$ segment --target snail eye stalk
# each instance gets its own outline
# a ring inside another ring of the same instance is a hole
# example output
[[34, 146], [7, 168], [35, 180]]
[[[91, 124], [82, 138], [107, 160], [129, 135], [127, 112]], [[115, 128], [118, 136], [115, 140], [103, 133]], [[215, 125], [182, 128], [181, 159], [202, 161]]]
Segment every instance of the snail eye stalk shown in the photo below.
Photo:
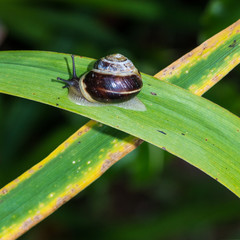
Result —
[[75, 64], [74, 55], [71, 55], [72, 59], [73, 69], [73, 79], [77, 79], [76, 70]]

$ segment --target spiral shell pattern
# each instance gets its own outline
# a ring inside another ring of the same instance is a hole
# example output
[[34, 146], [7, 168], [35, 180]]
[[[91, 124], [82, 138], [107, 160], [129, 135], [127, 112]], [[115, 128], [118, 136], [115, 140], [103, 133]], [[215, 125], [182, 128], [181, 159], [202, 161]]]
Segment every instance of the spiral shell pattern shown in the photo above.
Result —
[[130, 60], [124, 56], [120, 54], [112, 54], [98, 60], [95, 64], [93, 69], [89, 72], [84, 75], [80, 78], [79, 85], [81, 91], [83, 95], [88, 101], [93, 102], [110, 102], [114, 103], [126, 101], [132, 98], [137, 95], [140, 91], [142, 87], [142, 81], [141, 76], [139, 72]]

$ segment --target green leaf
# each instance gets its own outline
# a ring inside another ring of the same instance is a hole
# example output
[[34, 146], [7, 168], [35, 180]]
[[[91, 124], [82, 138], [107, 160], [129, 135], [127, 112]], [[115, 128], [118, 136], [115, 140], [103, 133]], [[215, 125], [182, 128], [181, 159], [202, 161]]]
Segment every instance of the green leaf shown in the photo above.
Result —
[[[68, 100], [66, 89], [61, 89], [61, 84], [51, 80], [57, 77], [69, 78], [67, 64], [71, 61], [69, 55], [44, 52], [1, 52], [0, 59], [1, 74], [0, 79], [0, 91], [56, 106], [84, 115], [110, 125], [139, 137], [171, 152], [198, 167], [221, 182], [239, 196], [239, 144], [239, 134], [240, 122], [238, 118], [220, 107], [208, 101], [180, 88], [143, 74], [144, 87], [138, 98], [147, 106], [147, 111], [141, 112], [126, 110], [114, 107], [83, 107], [75, 105]], [[48, 157], [1, 190], [0, 201], [0, 213], [3, 217], [0, 221], [0, 227], [4, 236], [17, 237], [47, 216], [97, 178], [115, 162], [142, 142], [141, 141], [120, 131], [96, 123], [90, 122], [59, 147]], [[218, 74], [220, 69], [224, 70], [218, 80], [233, 68], [239, 61], [239, 34], [234, 27], [231, 35], [225, 33], [225, 38], [217, 48], [213, 46], [208, 49], [208, 53], [198, 57], [201, 64], [192, 68], [194, 71], [185, 72], [191, 67], [191, 56], [179, 60], [183, 67], [176, 62], [176, 71], [163, 70], [160, 75], [168, 77], [174, 75], [175, 84], [180, 83], [185, 75], [190, 76], [187, 81], [191, 81], [192, 91], [201, 88], [212, 76], [206, 76], [203, 80], [201, 72], [214, 69], [214, 74]], [[78, 74], [84, 73], [93, 63], [93, 59], [77, 58]], [[205, 85], [203, 92], [212, 87]], [[234, 64], [228, 65], [233, 60]]]
[[[46, 158], [9, 184], [0, 190], [0, 237], [4, 237], [11, 236], [12, 239], [17, 237], [50, 214], [88, 185], [102, 174], [116, 161], [127, 153], [126, 148], [129, 151], [142, 141], [136, 139], [132, 136], [128, 136], [123, 132], [110, 128], [105, 125], [91, 121], [80, 129], [62, 144]], [[112, 135], [119, 139], [116, 141]]]
[[[62, 84], [52, 80], [59, 76], [64, 78], [68, 78], [66, 62], [71, 63], [70, 56], [62, 54], [43, 52], [21, 52], [2, 52], [0, 56], [0, 65], [2, 72], [0, 79], [0, 91], [42, 102], [68, 110], [88, 117], [138, 137], [159, 147], [162, 147], [172, 153], [184, 159], [208, 173], [215, 178], [221, 179], [224, 175], [227, 181], [222, 183], [229, 186], [236, 193], [238, 193], [238, 181], [239, 171], [236, 162], [240, 155], [239, 152], [240, 147], [239, 136], [240, 122], [238, 118], [220, 107], [206, 100], [178, 87], [156, 79], [150, 76], [143, 74], [144, 87], [139, 95], [139, 99], [145, 104], [147, 111], [142, 112], [127, 110], [111, 106], [101, 107], [87, 107], [79, 106], [69, 101], [67, 97], [67, 89], [62, 89]], [[94, 63], [92, 59], [77, 57], [76, 62], [78, 69], [78, 75], [87, 71], [88, 66]], [[226, 172], [224, 165], [228, 160], [228, 172]], [[231, 171], [231, 179], [228, 178], [229, 171]], [[225, 44], [230, 46], [231, 41]], [[239, 49], [238, 44], [235, 48]]]
[[240, 21], [237, 22], [215, 35], [190, 52], [185, 55], [154, 76], [156, 77], [182, 87], [189, 90], [193, 93], [197, 95], [201, 95], [213, 86], [235, 67], [239, 64], [240, 60], [239, 41], [240, 43]]

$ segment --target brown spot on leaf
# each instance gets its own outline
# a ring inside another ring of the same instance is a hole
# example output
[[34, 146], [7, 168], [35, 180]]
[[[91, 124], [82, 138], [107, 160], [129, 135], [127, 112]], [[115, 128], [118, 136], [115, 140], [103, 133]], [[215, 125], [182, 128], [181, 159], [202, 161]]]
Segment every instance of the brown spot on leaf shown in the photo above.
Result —
[[29, 173], [31, 174], [34, 173], [34, 169], [29, 169], [28, 172]]
[[164, 147], [160, 148], [166, 151], [166, 148]]
[[28, 230], [33, 224], [33, 222], [31, 218], [28, 218], [22, 225], [21, 227], [24, 232]]
[[150, 92], [152, 96], [153, 95], [158, 95], [156, 93], [152, 92]]
[[88, 132], [90, 129], [90, 127], [86, 127], [86, 125], [82, 130], [82, 128], [78, 131], [77, 135], [80, 136], [84, 133]]
[[109, 154], [108, 157], [103, 163], [101, 167], [101, 174], [102, 174], [107, 170], [115, 163], [120, 159], [137, 147], [143, 142], [143, 140], [138, 138], [134, 138], [132, 141], [132, 143], [127, 144], [124, 146], [124, 150], [118, 151], [114, 153]]
[[203, 45], [202, 50], [205, 51], [203, 50], [207, 49], [207, 43], [203, 43]]
[[101, 169], [101, 173], [103, 173], [110, 168], [113, 164], [117, 162], [117, 160], [113, 159], [107, 159], [107, 161], [106, 159], [102, 165]]
[[69, 142], [67, 142], [63, 145], [65, 145], [65, 149], [66, 148], [70, 145]]
[[77, 189], [73, 188], [70, 190], [73, 195], [76, 191], [76, 190]]
[[200, 44], [201, 49], [198, 53], [198, 54], [200, 57], [203, 53], [208, 47], [208, 46], [207, 42], [204, 42], [201, 46]]
[[42, 220], [43, 218], [43, 216], [41, 215], [38, 215], [34, 216], [34, 221], [38, 222]]
[[182, 62], [184, 62], [188, 56], [186, 55], [185, 55], [181, 57], [180, 60]]
[[206, 141], [208, 141], [207, 137], [205, 140]]
[[6, 194], [8, 193], [8, 190], [4, 188], [3, 188], [0, 193], [1, 194], [5, 195]]
[[17, 183], [20, 181], [19, 178], [17, 178], [13, 181]]
[[68, 201], [69, 201], [71, 197], [67, 195], [63, 197], [59, 197], [57, 200], [56, 205], [56, 210], [58, 208]]
[[[135, 137], [132, 142], [131, 144], [127, 144], [124, 148], [126, 152], [127, 151], [130, 149], [134, 150], [133, 149], [137, 148], [140, 144], [144, 142], [143, 140]], [[131, 150], [129, 151], [130, 153]]]
[[210, 80], [214, 83], [218, 82], [219, 78], [219, 77], [220, 76], [216, 75]]
[[38, 214], [39, 215], [34, 216], [33, 218], [29, 218], [24, 222], [20, 228], [21, 229], [20, 231], [20, 235], [25, 232], [29, 230], [31, 227], [35, 225], [43, 219], [43, 216]]

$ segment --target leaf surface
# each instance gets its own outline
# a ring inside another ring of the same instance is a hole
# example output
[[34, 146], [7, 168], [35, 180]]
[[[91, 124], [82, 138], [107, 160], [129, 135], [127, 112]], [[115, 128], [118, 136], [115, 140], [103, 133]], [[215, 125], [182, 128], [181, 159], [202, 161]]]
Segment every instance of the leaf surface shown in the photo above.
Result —
[[[238, 118], [220, 107], [183, 89], [143, 74], [144, 87], [138, 98], [147, 106], [147, 111], [141, 112], [126, 110], [114, 107], [81, 107], [70, 102], [67, 97], [67, 90], [61, 88], [61, 84], [51, 80], [57, 77], [69, 78], [68, 70], [71, 63], [69, 55], [46, 52], [1, 52], [0, 57], [0, 91], [10, 94], [23, 97], [55, 106], [86, 116], [112, 126], [116, 129], [91, 121], [61, 145], [48, 157], [1, 190], [0, 201], [0, 215], [4, 217], [0, 220], [1, 234], [10, 239], [20, 235], [47, 216], [97, 178], [115, 162], [141, 143], [138, 137], [152, 143], [169, 151], [201, 169], [222, 183], [239, 196], [239, 158], [240, 154], [239, 133], [240, 123]], [[159, 73], [157, 77], [183, 87], [199, 95], [211, 87], [211, 79], [220, 74], [218, 81], [239, 62], [239, 22], [218, 34], [215, 40], [217, 45], [217, 39], [225, 35], [225, 41], [221, 41], [217, 48], [209, 47], [209, 55], [200, 54], [204, 45], [187, 57], [182, 58], [169, 67]], [[78, 68], [78, 76], [86, 71], [94, 64], [92, 59], [78, 57], [76, 60]], [[200, 72], [204, 70], [212, 73], [203, 78]], [[201, 64], [196, 66], [195, 57], [199, 56]], [[123, 130], [128, 133], [121, 132], [115, 129]], [[133, 134], [137, 137], [130, 136], [126, 133]]]

